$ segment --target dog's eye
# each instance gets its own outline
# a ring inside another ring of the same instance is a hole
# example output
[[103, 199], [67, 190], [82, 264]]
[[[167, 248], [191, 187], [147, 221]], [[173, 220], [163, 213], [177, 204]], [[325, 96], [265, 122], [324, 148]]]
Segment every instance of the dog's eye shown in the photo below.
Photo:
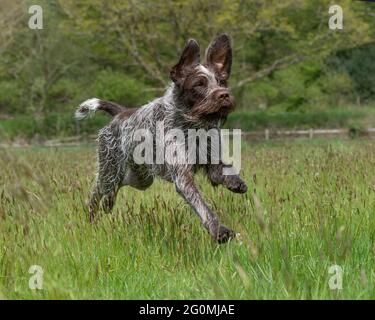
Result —
[[218, 84], [223, 87], [226, 87], [227, 85], [227, 84], [226, 80], [221, 79], [217, 79]]
[[199, 81], [195, 83], [194, 87], [203, 87], [205, 85], [205, 81], [203, 80], [199, 80]]

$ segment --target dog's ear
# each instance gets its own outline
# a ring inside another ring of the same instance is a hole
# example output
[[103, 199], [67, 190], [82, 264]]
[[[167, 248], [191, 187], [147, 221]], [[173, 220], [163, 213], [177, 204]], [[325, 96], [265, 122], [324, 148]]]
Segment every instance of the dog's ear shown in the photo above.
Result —
[[181, 55], [179, 62], [172, 68], [170, 72], [170, 76], [171, 80], [177, 84], [181, 84], [189, 72], [200, 63], [200, 50], [199, 45], [196, 40], [190, 39], [187, 43]]
[[231, 70], [232, 60], [232, 53], [231, 40], [227, 34], [221, 34], [210, 44], [206, 51], [205, 65], [211, 69], [212, 69], [220, 80], [225, 82], [229, 78]]

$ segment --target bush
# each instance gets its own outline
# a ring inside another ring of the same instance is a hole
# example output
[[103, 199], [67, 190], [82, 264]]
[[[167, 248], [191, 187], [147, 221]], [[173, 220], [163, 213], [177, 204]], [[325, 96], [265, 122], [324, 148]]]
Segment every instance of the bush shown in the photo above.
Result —
[[13, 113], [22, 111], [22, 91], [19, 87], [19, 86], [16, 82], [6, 81], [1, 81], [0, 84], [0, 112], [2, 112]]
[[364, 102], [374, 101], [375, 97], [375, 64], [373, 63], [375, 59], [375, 43], [371, 43], [360, 47], [340, 51], [328, 58], [327, 64], [330, 69], [338, 72], [347, 73], [350, 77], [353, 83], [353, 88], [357, 96]]
[[356, 122], [367, 117], [367, 112], [363, 110], [359, 111], [355, 110], [341, 109], [339, 108], [321, 112], [309, 112], [305, 113], [297, 112], [279, 112], [275, 113], [264, 111], [243, 112], [239, 111], [229, 116], [226, 127], [231, 128], [238, 128], [246, 131], [261, 130], [266, 128], [275, 129], [298, 129], [321, 128], [336, 128], [357, 126]]
[[73, 136], [79, 133], [83, 135], [88, 134], [94, 134], [102, 127], [110, 121], [108, 116], [101, 114], [97, 114], [96, 116], [77, 123], [73, 113], [49, 113], [42, 117], [22, 116], [17, 116], [16, 118], [3, 120], [0, 121], [0, 140], [7, 139], [11, 140], [17, 138], [31, 139], [35, 137], [39, 137], [43, 139], [49, 139], [59, 137]]
[[[369, 118], [370, 114], [370, 109], [361, 108], [361, 110], [349, 109], [341, 109], [337, 108], [322, 112], [309, 112], [305, 113], [297, 112], [282, 112], [256, 111], [248, 112], [238, 111], [230, 115], [226, 124], [226, 128], [239, 128], [245, 131], [261, 130], [266, 128], [275, 129], [297, 129], [320, 128], [338, 128], [342, 127], [351, 128], [361, 128], [360, 120]], [[71, 136], [78, 134], [84, 135], [89, 134], [94, 134], [111, 120], [107, 114], [98, 113], [93, 117], [77, 123], [73, 116], [74, 111], [67, 113], [50, 113], [40, 118], [24, 115], [15, 118], [0, 121], [0, 140], [4, 138], [11, 139], [20, 138], [31, 139], [35, 137], [39, 137], [43, 139]]]
[[64, 78], [55, 83], [51, 88], [49, 94], [49, 100], [52, 101], [60, 103], [66, 103], [71, 101], [75, 99], [81, 92], [81, 84], [74, 80], [66, 78]]
[[93, 87], [93, 91], [96, 96], [102, 99], [111, 100], [127, 106], [137, 106], [145, 103], [147, 101], [144, 99], [150, 99], [153, 97], [145, 91], [146, 87], [144, 83], [126, 75], [123, 73], [110, 70], [105, 70], [98, 73], [96, 77], [96, 81]]

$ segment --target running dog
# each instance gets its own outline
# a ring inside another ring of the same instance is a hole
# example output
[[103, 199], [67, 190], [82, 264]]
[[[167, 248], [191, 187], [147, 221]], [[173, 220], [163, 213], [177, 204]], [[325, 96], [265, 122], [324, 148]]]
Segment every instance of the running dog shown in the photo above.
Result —
[[[130, 186], [142, 190], [147, 189], [157, 176], [174, 184], [177, 191], [194, 210], [200, 218], [203, 225], [215, 241], [223, 243], [235, 237], [235, 232], [220, 224], [218, 217], [209, 207], [204, 200], [194, 181], [194, 175], [198, 168], [203, 168], [213, 186], [222, 185], [235, 193], [244, 193], [248, 190], [245, 183], [237, 174], [227, 175], [223, 174], [223, 169], [232, 167], [220, 160], [216, 163], [196, 164], [191, 164], [187, 161], [182, 163], [146, 163], [140, 164], [135, 161], [133, 155], [135, 149], [139, 143], [132, 138], [137, 130], [144, 129], [156, 134], [156, 126], [157, 122], [163, 122], [165, 130], [180, 129], [185, 133], [191, 129], [218, 130], [234, 107], [234, 99], [226, 84], [231, 72], [232, 56], [232, 50], [230, 38], [226, 34], [222, 34], [213, 41], [206, 50], [204, 61], [200, 62], [200, 47], [194, 39], [188, 41], [177, 64], [171, 69], [170, 74], [171, 83], [163, 96], [139, 108], [129, 109], [115, 103], [94, 98], [87, 100], [80, 105], [75, 114], [77, 119], [82, 119], [99, 110], [109, 113], [113, 118], [111, 122], [99, 131], [98, 138], [98, 172], [89, 203], [89, 211], [90, 221], [94, 220], [97, 212], [100, 207], [109, 212], [113, 208], [118, 190], [124, 186]], [[154, 141], [152, 148], [165, 147], [165, 141]], [[178, 143], [173, 139], [169, 144]]]

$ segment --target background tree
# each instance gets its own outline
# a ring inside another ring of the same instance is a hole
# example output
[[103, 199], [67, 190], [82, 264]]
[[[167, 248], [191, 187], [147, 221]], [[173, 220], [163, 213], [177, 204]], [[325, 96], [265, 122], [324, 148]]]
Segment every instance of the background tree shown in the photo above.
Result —
[[169, 82], [169, 70], [188, 38], [197, 38], [203, 50], [218, 33], [225, 32], [231, 35], [234, 45], [234, 57], [233, 74], [230, 84], [236, 96], [239, 110], [266, 109], [275, 112], [301, 112], [360, 104], [369, 104], [375, 99], [375, 80], [366, 69], [371, 70], [375, 58], [374, 41], [374, 7], [365, 2], [340, 1], [344, 14], [344, 30], [329, 30], [328, 25], [330, 0], [307, 1], [303, 0], [266, 1], [254, 0], [215, 1], [211, 0], [172, 1], [98, 0], [39, 0], [44, 12], [44, 30], [30, 30], [26, 24], [29, 18], [28, 9], [33, 2], [28, 0], [3, 0], [0, 4], [0, 114], [32, 114], [40, 118], [53, 113], [70, 116], [73, 106], [88, 97], [96, 96], [117, 101], [130, 106], [138, 105], [162, 93]]

